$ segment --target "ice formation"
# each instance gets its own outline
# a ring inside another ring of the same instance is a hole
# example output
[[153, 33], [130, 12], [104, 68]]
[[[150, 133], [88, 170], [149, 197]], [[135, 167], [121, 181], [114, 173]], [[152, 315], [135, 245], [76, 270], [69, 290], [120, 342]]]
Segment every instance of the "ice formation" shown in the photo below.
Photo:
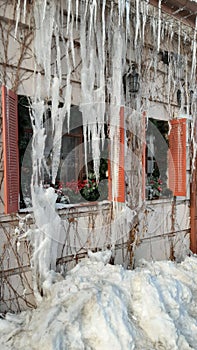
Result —
[[[183, 62], [184, 67], [180, 69], [180, 58], [184, 53], [184, 48], [180, 44], [180, 38], [192, 44], [192, 54], [191, 81], [195, 81], [196, 67], [196, 32], [162, 13], [160, 0], [157, 8], [153, 8], [148, 1], [138, 0], [133, 1], [135, 6], [128, 1], [72, 1], [46, 1], [35, 0], [33, 6], [33, 15], [35, 22], [34, 50], [36, 59], [35, 71], [40, 73], [35, 80], [35, 96], [32, 100], [32, 123], [34, 132], [33, 159], [32, 198], [36, 221], [42, 235], [35, 235], [35, 245], [36, 249], [34, 263], [42, 269], [39, 273], [43, 273], [42, 264], [42, 251], [46, 259], [44, 276], [55, 265], [56, 249], [53, 250], [51, 263], [46, 255], [46, 249], [52, 249], [53, 241], [58, 239], [61, 224], [54, 206], [55, 199], [52, 195], [52, 190], [46, 193], [42, 187], [43, 181], [43, 170], [46, 165], [44, 152], [45, 146], [46, 132], [42, 119], [46, 101], [51, 101], [52, 128], [53, 138], [52, 161], [52, 181], [55, 182], [60, 156], [62, 126], [65, 117], [69, 126], [72, 89], [71, 78], [76, 65], [75, 41], [80, 41], [81, 77], [81, 98], [80, 109], [82, 113], [86, 169], [87, 173], [87, 148], [91, 145], [94, 168], [97, 179], [99, 175], [99, 164], [100, 152], [104, 143], [104, 123], [110, 124], [110, 160], [113, 165], [111, 171], [113, 187], [112, 192], [112, 201], [117, 197], [118, 185], [117, 171], [119, 155], [119, 137], [120, 107], [125, 104], [131, 110], [130, 114], [142, 120], [142, 111], [146, 111], [148, 116], [150, 101], [156, 99], [158, 95], [157, 85], [159, 80], [158, 65], [158, 57], [164, 40], [168, 43], [170, 48], [173, 44], [174, 34], [178, 32], [178, 40], [177, 55], [170, 57], [169, 66], [166, 67], [167, 77], [163, 93], [166, 98], [169, 115], [173, 113], [170, 103], [172, 99], [172, 86], [176, 87], [181, 78], [188, 82], [189, 63], [187, 59]], [[141, 77], [139, 94], [126, 103], [121, 80], [131, 62], [137, 62], [139, 75], [142, 67], [144, 71]], [[191, 107], [194, 121], [192, 126], [196, 125], [196, 85], [192, 84], [193, 98]], [[151, 36], [150, 49], [146, 49], [146, 60], [143, 61], [143, 49], [145, 51], [146, 27]], [[133, 167], [137, 169], [139, 180], [142, 170], [138, 159], [133, 158]], [[22, 3], [18, 0], [17, 7], [16, 32], [20, 15], [19, 10]], [[196, 153], [196, 135], [193, 127], [194, 157]], [[135, 130], [137, 125], [133, 119], [130, 125]], [[59, 108], [59, 103], [63, 99], [63, 108]], [[137, 128], [143, 128], [142, 121]], [[50, 225], [54, 221], [57, 225], [55, 230], [54, 224]], [[26, 3], [24, 2], [24, 15]], [[141, 131], [137, 130], [138, 136]], [[136, 202], [136, 207], [140, 204]]]

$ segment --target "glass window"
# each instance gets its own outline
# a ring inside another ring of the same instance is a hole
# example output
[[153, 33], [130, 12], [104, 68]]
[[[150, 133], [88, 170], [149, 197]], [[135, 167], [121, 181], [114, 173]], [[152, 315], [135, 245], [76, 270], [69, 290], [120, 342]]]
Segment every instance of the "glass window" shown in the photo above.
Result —
[[[62, 138], [62, 142], [59, 167], [55, 184], [52, 184], [51, 179], [52, 149], [52, 140], [50, 112], [50, 105], [44, 116], [46, 131], [47, 135], [45, 149], [46, 167], [44, 170], [44, 177], [43, 186], [46, 188], [50, 186], [54, 186], [58, 195], [57, 202], [63, 204], [88, 202], [99, 201], [108, 199], [108, 155], [107, 132], [106, 127], [106, 141], [104, 146], [101, 150], [99, 177], [97, 180], [94, 172], [92, 154], [90, 145], [88, 145], [88, 152], [87, 157], [88, 163], [86, 168], [85, 163], [83, 133], [82, 116], [77, 106], [72, 106], [70, 116], [70, 127], [68, 131], [66, 118], [63, 125]], [[20, 169], [20, 208], [31, 207], [31, 200], [30, 189], [32, 169], [31, 148], [32, 130], [29, 112], [29, 102], [27, 98], [23, 96], [19, 96], [18, 103], [19, 129], [19, 147]]]
[[145, 164], [146, 178], [146, 199], [155, 199], [168, 197], [172, 195], [171, 191], [168, 187], [168, 135], [169, 127], [167, 121], [153, 119], [149, 118], [148, 122], [148, 126], [146, 132], [146, 160]]

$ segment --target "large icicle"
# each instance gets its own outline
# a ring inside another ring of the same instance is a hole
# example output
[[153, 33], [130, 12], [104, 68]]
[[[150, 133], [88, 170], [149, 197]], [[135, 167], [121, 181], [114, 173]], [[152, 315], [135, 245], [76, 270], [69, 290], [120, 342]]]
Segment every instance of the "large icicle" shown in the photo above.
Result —
[[136, 8], [136, 17], [135, 32], [135, 39], [134, 41], [135, 45], [135, 49], [137, 46], [137, 42], [139, 34], [140, 28], [140, 17], [139, 8], [140, 4], [139, 1], [141, 0], [135, 0]]
[[27, 0], [24, 0], [23, 9], [23, 20], [25, 23], [26, 16], [26, 12]]
[[48, 97], [50, 92], [51, 70], [51, 49], [52, 39], [54, 20], [56, 9], [56, 5], [54, 0], [45, 8], [45, 1], [43, 4], [39, 1], [35, 1], [34, 8], [34, 15], [36, 27], [35, 34], [35, 38], [34, 42], [37, 62], [44, 70], [45, 74], [45, 81], [46, 93]]
[[196, 73], [196, 65], [197, 59], [196, 61], [197, 49], [197, 15], [196, 17], [195, 28], [194, 33], [192, 49], [192, 62], [191, 75], [190, 80], [195, 82], [196, 80], [195, 81]]
[[[62, 72], [60, 54], [59, 33], [62, 33], [59, 27], [60, 26], [59, 13], [55, 17], [56, 9], [55, 0], [49, 4], [46, 2], [35, 1], [34, 14], [36, 26], [35, 45], [35, 53], [37, 62], [44, 70], [44, 78], [40, 79], [40, 74], [38, 74], [38, 79], [35, 80], [35, 98], [32, 102], [32, 114], [31, 114], [33, 133], [32, 153], [33, 163], [33, 170], [31, 187], [32, 203], [35, 219], [36, 229], [30, 232], [31, 238], [34, 245], [34, 251], [32, 259], [32, 265], [34, 273], [34, 291], [38, 302], [41, 298], [40, 293], [51, 269], [55, 271], [59, 243], [61, 239], [61, 220], [55, 208], [57, 196], [52, 186], [46, 190], [43, 186], [44, 178], [44, 172], [46, 167], [45, 152], [45, 146], [46, 132], [43, 118], [45, 109], [44, 102], [41, 96], [41, 84], [43, 79], [46, 84], [45, 96], [51, 99], [51, 119], [53, 140], [52, 155], [52, 182], [55, 183], [59, 164], [62, 134], [62, 126], [67, 110], [70, 114], [71, 93], [70, 80], [70, 72], [68, 72], [67, 87], [65, 90], [65, 102], [61, 111], [59, 108], [59, 95]], [[51, 65], [52, 61], [51, 48], [53, 34], [55, 34], [56, 42], [56, 65], [55, 72], [57, 75], [51, 81]], [[67, 59], [69, 59], [67, 51]]]
[[122, 89], [122, 74], [123, 44], [123, 40], [120, 29], [116, 29], [113, 36], [113, 48], [112, 55], [113, 59], [112, 64], [112, 89], [111, 93], [110, 116], [110, 143], [111, 141], [110, 154], [112, 179], [112, 199], [117, 198], [118, 192], [118, 187], [119, 159], [119, 137], [120, 129], [119, 131], [120, 119], [120, 112]]
[[50, 270], [55, 270], [57, 253], [57, 247], [60, 236], [61, 221], [55, 210], [56, 195], [53, 188], [50, 188], [44, 191], [43, 184], [44, 175], [43, 172], [44, 168], [45, 148], [45, 142], [46, 136], [43, 122], [44, 106], [44, 102], [40, 99], [32, 102], [32, 112], [31, 117], [32, 121], [33, 133], [32, 151], [33, 169], [31, 187], [32, 203], [35, 221], [37, 228], [30, 231], [31, 240], [34, 246], [34, 250], [32, 260], [32, 264], [34, 280], [34, 292], [38, 303], [41, 299], [40, 293], [43, 287], [43, 284], [47, 277]]
[[159, 0], [158, 5], [158, 31], [157, 36], [158, 34], [157, 39], [157, 52], [159, 52], [160, 48], [161, 32], [161, 0]]
[[[81, 77], [82, 99], [80, 108], [82, 112], [83, 119], [84, 141], [85, 152], [86, 172], [88, 172], [87, 165], [87, 144], [91, 143], [92, 155], [95, 175], [97, 180], [99, 177], [100, 154], [101, 144], [101, 138], [104, 145], [104, 129], [105, 107], [105, 31], [105, 17], [104, 19], [105, 10], [103, 6], [101, 15], [101, 8], [97, 9], [95, 1], [90, 6], [90, 23], [88, 26], [89, 20], [88, 14], [81, 22], [80, 34], [81, 44], [81, 54], [82, 62]], [[99, 16], [102, 16], [102, 26], [98, 19], [97, 22], [97, 11], [99, 11]], [[88, 28], [88, 32], [86, 37], [86, 28]]]
[[18, 31], [18, 25], [20, 18], [20, 0], [18, 0], [16, 8], [16, 20], [15, 31], [15, 35], [14, 35], [16, 39], [17, 29]]
[[53, 81], [52, 90], [52, 107], [51, 112], [52, 132], [53, 143], [52, 152], [52, 183], [55, 185], [56, 176], [58, 171], [59, 165], [60, 153], [61, 149], [62, 131], [63, 119], [60, 118], [59, 114], [59, 110], [58, 106], [59, 102], [59, 86], [60, 88], [59, 82], [59, 78], [55, 77]]

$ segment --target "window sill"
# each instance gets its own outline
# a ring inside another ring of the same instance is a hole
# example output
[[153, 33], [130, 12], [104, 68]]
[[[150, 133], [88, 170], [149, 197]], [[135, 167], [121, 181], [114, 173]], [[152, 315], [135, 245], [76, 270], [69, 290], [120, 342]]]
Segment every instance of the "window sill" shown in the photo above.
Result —
[[[159, 204], [168, 203], [172, 203], [174, 197], [167, 197], [169, 198], [165, 198], [151, 199], [152, 200], [146, 199], [146, 203], [149, 204], [156, 204], [154, 205]], [[190, 199], [186, 197], [176, 197], [176, 203], [181, 203], [190, 201]]]
[[156, 204], [171, 203], [173, 201], [173, 197], [167, 197], [169, 198], [164, 198], [150, 199], [146, 199], [146, 203], [151, 204]]
[[77, 217], [81, 216], [85, 216], [91, 213], [92, 214], [107, 210], [111, 210], [112, 206], [112, 202], [105, 200], [106, 201], [96, 202], [91, 202], [76, 204], [67, 204], [60, 208], [59, 206], [58, 211], [61, 217], [63, 218], [67, 216], [77, 216]]
[[[59, 215], [70, 214], [78, 213], [81, 214], [85, 214], [91, 212], [96, 212], [100, 210], [107, 210], [111, 209], [112, 205], [112, 202], [107, 200], [103, 200], [105, 201], [95, 202], [80, 203], [72, 204], [64, 204], [56, 203], [56, 210], [61, 214]], [[32, 207], [30, 207], [28, 208], [21, 209], [20, 208], [19, 213], [32, 213], [33, 211]]]

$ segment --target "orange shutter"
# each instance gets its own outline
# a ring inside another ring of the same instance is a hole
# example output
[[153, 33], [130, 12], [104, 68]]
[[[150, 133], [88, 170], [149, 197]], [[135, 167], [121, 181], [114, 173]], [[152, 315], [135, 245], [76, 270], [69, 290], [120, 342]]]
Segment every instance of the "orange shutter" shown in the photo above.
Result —
[[17, 95], [13, 92], [9, 90], [4, 86], [2, 86], [2, 106], [3, 128], [3, 139], [4, 161], [4, 193], [5, 213], [7, 214], [12, 213], [18, 211], [19, 191], [19, 164], [18, 141], [18, 122]]
[[181, 119], [174, 120], [170, 121], [171, 127], [169, 138], [169, 187], [173, 192], [174, 196], [186, 196], [186, 119], [185, 118]]
[[[125, 170], [124, 166], [125, 156], [125, 149], [124, 151], [125, 144], [124, 123], [124, 108], [122, 105], [120, 108], [120, 112], [119, 133], [119, 150], [118, 171], [118, 184], [117, 182], [118, 187], [117, 192], [117, 197], [113, 199], [118, 202], [125, 202]], [[111, 163], [109, 159], [108, 164], [108, 173], [109, 193], [109, 200], [112, 200], [112, 189], [113, 183], [112, 184], [113, 179], [112, 178]], [[112, 160], [115, 161], [117, 160]]]

